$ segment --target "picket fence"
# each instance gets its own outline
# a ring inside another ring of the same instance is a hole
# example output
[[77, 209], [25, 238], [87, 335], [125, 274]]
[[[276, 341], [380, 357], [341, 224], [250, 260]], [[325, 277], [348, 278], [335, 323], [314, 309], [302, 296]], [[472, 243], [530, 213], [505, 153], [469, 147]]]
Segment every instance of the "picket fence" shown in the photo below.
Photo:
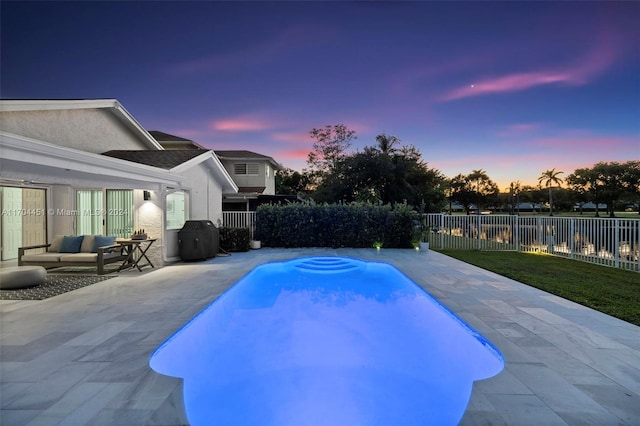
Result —
[[586, 262], [593, 263], [640, 272], [639, 244], [640, 238], [640, 219], [556, 217], [504, 215], [460, 215], [426, 214], [426, 221], [429, 231], [430, 247], [440, 249], [495, 250], [546, 253]]
[[[595, 218], [534, 216], [500, 215], [461, 215], [425, 214], [425, 222], [429, 230], [430, 247], [437, 249], [488, 250], [516, 251], [544, 253], [592, 263], [640, 272], [640, 219]], [[223, 212], [223, 225], [229, 227], [249, 228], [252, 240], [255, 229], [255, 212]]]

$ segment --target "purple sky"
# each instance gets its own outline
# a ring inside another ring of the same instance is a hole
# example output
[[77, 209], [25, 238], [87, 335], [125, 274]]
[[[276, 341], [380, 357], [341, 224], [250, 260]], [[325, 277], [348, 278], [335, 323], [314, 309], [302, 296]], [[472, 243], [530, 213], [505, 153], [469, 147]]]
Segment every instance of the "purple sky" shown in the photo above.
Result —
[[147, 130], [158, 130], [188, 138], [213, 149], [247, 149], [271, 156], [286, 167], [301, 170], [312, 145], [307, 133], [314, 127], [343, 123], [358, 133], [353, 149], [375, 144], [375, 135], [385, 132], [419, 148], [428, 164], [450, 177], [482, 168], [503, 190], [512, 180], [534, 185], [542, 172], [553, 167], [567, 175], [579, 167], [588, 167], [599, 161], [640, 160], [640, 2], [141, 2], [1, 2], [2, 76], [0, 82], [1, 98], [116, 98]]

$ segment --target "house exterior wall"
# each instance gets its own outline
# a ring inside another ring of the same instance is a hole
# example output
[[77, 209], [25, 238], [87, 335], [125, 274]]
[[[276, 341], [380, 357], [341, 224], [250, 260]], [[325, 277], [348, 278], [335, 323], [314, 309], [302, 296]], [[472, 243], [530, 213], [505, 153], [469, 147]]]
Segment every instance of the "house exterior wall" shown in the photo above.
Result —
[[48, 239], [49, 243], [55, 235], [75, 235], [75, 217], [68, 212], [75, 209], [75, 189], [67, 185], [53, 185], [49, 188], [48, 195]]
[[[266, 188], [263, 193], [265, 195], [275, 195], [275, 172], [272, 166], [267, 161], [257, 160], [221, 160], [223, 165], [238, 187], [264, 187]], [[234, 163], [254, 163], [259, 165], [259, 170], [257, 175], [241, 175], [235, 174]]]
[[[182, 174], [188, 179], [184, 186], [189, 186], [189, 220], [210, 220], [217, 226], [222, 220], [222, 187], [210, 174], [209, 168], [206, 164], [202, 163], [186, 171]], [[166, 230], [166, 258], [169, 260], [179, 260], [179, 253], [178, 230]]]
[[0, 112], [0, 128], [7, 132], [71, 148], [93, 153], [100, 153], [110, 150], [125, 150], [148, 149], [147, 145], [130, 130], [114, 115], [108, 109], [100, 108], [98, 109], [80, 109]]
[[275, 186], [275, 171], [269, 163], [265, 162], [265, 184], [266, 188], [263, 194], [266, 195], [276, 195]]
[[139, 230], [143, 229], [149, 238], [155, 238], [158, 240], [152, 244], [146, 254], [149, 258], [155, 267], [164, 266], [164, 261], [163, 253], [167, 240], [164, 231], [164, 226], [163, 201], [157, 192], [151, 192], [151, 200], [144, 200], [143, 191], [134, 191], [134, 229]]

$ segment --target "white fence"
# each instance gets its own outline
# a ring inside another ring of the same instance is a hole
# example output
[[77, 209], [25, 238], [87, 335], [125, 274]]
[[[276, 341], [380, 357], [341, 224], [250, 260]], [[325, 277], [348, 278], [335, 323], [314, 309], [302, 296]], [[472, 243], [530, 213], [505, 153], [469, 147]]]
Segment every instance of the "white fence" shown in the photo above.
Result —
[[[587, 262], [640, 272], [640, 219], [581, 218], [577, 217], [539, 217], [508, 215], [457, 215], [429, 214], [425, 218], [430, 229], [430, 244], [432, 248], [476, 250], [504, 250], [528, 252], [541, 252]], [[249, 228], [252, 240], [255, 232], [255, 212], [223, 212], [223, 225], [229, 227]]]
[[227, 212], [223, 212], [223, 224], [225, 227], [240, 228], [250, 228], [250, 236], [252, 240], [254, 239], [255, 225], [255, 212], [235, 212], [229, 211]]
[[495, 250], [507, 250], [527, 252], [541, 252], [566, 257], [572, 259], [640, 272], [639, 246], [640, 236], [640, 219], [581, 218], [577, 217], [530, 217], [507, 215], [454, 215], [426, 214], [427, 223], [431, 230], [430, 243], [433, 248], [450, 249]]

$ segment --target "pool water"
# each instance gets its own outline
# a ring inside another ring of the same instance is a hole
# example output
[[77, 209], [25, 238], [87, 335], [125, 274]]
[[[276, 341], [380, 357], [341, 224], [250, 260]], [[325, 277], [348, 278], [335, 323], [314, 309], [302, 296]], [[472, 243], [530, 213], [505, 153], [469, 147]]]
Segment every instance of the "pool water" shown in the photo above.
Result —
[[191, 425], [437, 425], [458, 424], [469, 401], [473, 382], [494, 376], [504, 368], [504, 360], [498, 349], [397, 269], [389, 264], [338, 257], [313, 257], [261, 265], [245, 276], [169, 338], [151, 355], [150, 364], [157, 373], [184, 378], [184, 403]]

